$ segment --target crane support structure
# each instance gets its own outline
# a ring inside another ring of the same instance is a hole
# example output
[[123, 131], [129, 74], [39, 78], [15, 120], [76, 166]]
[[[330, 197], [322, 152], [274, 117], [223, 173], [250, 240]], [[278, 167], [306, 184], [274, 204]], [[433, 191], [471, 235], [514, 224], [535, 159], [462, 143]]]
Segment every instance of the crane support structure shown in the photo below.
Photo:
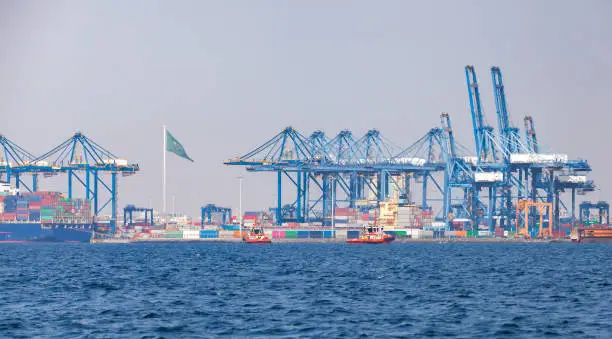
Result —
[[33, 160], [39, 171], [53, 175], [60, 173], [67, 175], [67, 193], [69, 198], [73, 198], [75, 184], [84, 188], [84, 198], [93, 201], [93, 216], [98, 217], [103, 210], [110, 206], [111, 212], [111, 232], [115, 232], [117, 221], [118, 174], [128, 176], [136, 173], [140, 170], [138, 164], [131, 164], [126, 160], [118, 157], [80, 132], [76, 132], [75, 134], [51, 150]]
[[[516, 235], [527, 238], [531, 238], [529, 231], [530, 226], [529, 222], [530, 210], [535, 207], [535, 211], [539, 216], [539, 228], [537, 238], [548, 238], [552, 237], [552, 222], [551, 218], [552, 214], [552, 204], [545, 202], [536, 202], [529, 200], [518, 200], [516, 207]], [[548, 218], [548, 227], [544, 228], [543, 226], [545, 214]]]

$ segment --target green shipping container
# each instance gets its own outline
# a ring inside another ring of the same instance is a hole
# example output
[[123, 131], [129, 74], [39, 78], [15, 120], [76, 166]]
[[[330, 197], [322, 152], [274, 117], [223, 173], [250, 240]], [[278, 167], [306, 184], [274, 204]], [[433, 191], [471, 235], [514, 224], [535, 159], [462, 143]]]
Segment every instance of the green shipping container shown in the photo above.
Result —
[[290, 239], [297, 239], [298, 235], [297, 236], [297, 231], [293, 230], [288, 230], [286, 231], [285, 232], [285, 238]]
[[406, 231], [396, 231], [395, 234], [396, 237], [406, 237], [407, 235]]
[[467, 231], [467, 237], [477, 237], [478, 235], [478, 231]]

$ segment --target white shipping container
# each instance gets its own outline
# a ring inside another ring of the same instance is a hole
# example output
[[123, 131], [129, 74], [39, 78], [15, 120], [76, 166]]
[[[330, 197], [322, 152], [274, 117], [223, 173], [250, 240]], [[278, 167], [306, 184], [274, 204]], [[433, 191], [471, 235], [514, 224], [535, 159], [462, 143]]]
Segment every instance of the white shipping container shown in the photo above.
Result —
[[474, 173], [474, 178], [476, 182], [499, 182], [503, 181], [503, 173], [498, 171], [494, 171], [496, 172], [478, 172]]
[[406, 232], [406, 234], [411, 236], [411, 238], [416, 239], [421, 239], [422, 237], [422, 233], [423, 231], [419, 229], [407, 229]]
[[516, 153], [510, 155], [510, 163], [523, 163], [527, 164], [532, 163], [549, 163], [558, 162], [565, 163], [569, 160], [567, 154], [550, 154], [528, 153]]
[[565, 183], [586, 183], [587, 179], [586, 176], [578, 175], [560, 175], [559, 177], [559, 181]]
[[530, 153], [512, 153], [514, 154], [510, 154], [510, 162], [513, 163], [525, 163], [525, 164], [529, 163], [533, 163], [535, 160], [532, 156], [534, 155]]
[[565, 154], [535, 154], [535, 158], [537, 163], [548, 163], [557, 162], [566, 163], [569, 157]]
[[393, 162], [397, 164], [409, 164], [417, 166], [421, 166], [425, 165], [426, 161], [426, 160], [422, 158], [403, 157], [401, 158], [395, 158], [394, 157]]
[[489, 237], [491, 236], [491, 232], [487, 230], [479, 230], [478, 232], [478, 236], [481, 237]]
[[421, 238], [433, 238], [433, 231], [427, 231], [423, 230], [422, 232], [421, 230]]

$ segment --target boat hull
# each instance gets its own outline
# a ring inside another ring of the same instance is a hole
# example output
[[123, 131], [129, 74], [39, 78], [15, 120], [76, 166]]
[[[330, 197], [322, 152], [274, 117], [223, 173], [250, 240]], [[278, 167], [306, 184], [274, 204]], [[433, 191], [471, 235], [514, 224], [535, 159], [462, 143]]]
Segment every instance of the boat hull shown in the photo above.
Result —
[[0, 222], [0, 243], [5, 242], [89, 242], [92, 235], [92, 225], [87, 225], [45, 224], [30, 222], [16, 223], [18, 222], [4, 223]]
[[264, 239], [254, 240], [248, 239], [244, 239], [242, 240], [246, 243], [253, 244], [270, 244], [271, 242], [271, 240], [269, 239]]
[[389, 244], [396, 238], [392, 237], [385, 237], [383, 238], [361, 238], [351, 239], [347, 240], [347, 243], [352, 244]]

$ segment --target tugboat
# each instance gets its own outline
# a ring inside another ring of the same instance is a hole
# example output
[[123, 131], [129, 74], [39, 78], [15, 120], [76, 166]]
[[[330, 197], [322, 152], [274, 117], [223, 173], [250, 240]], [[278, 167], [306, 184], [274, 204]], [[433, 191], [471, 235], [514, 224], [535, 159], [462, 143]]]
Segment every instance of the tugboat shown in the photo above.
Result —
[[382, 227], [372, 226], [367, 226], [362, 229], [359, 237], [354, 239], [348, 239], [346, 243], [353, 244], [388, 244], [395, 240], [395, 237], [388, 234], [384, 233]]
[[271, 239], [266, 236], [262, 227], [256, 227], [254, 226], [249, 230], [247, 234], [243, 236], [243, 241], [247, 243], [256, 244], [269, 244], [271, 243]]

